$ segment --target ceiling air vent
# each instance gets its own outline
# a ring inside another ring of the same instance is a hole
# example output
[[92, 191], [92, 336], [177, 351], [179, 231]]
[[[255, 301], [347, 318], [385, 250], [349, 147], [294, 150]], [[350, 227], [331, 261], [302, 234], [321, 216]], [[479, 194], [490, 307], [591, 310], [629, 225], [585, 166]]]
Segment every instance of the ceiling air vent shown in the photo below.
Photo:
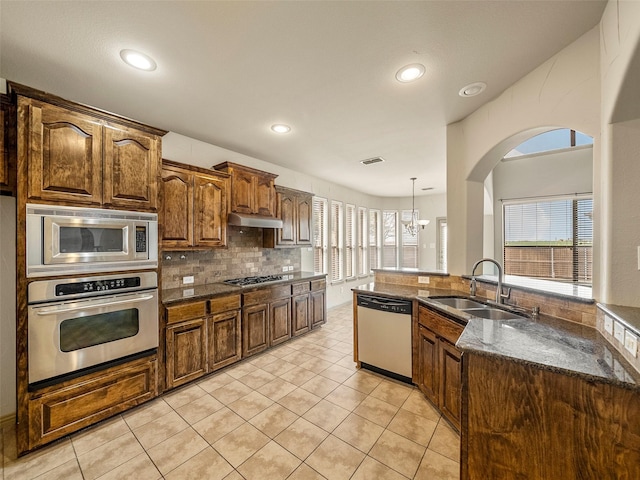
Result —
[[363, 160], [359, 162], [365, 165], [369, 165], [377, 163], [384, 162], [384, 159], [381, 157], [373, 157], [375, 158], [371, 158], [364, 160]]

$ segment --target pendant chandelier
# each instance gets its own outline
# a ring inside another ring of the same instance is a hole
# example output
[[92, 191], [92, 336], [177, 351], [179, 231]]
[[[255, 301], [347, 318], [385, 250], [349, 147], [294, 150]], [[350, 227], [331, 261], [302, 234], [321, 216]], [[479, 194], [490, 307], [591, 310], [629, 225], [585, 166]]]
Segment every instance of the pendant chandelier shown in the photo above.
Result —
[[402, 222], [407, 232], [412, 236], [416, 236], [418, 232], [418, 225], [423, 229], [429, 224], [430, 220], [420, 220], [416, 218], [415, 205], [415, 183], [416, 177], [409, 178], [412, 182], [412, 203], [411, 220], [403, 220]]

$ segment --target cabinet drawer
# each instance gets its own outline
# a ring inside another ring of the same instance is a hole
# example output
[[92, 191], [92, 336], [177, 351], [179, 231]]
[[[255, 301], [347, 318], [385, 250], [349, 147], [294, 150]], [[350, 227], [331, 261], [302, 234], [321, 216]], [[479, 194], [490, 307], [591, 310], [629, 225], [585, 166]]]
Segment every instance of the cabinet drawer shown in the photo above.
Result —
[[310, 291], [310, 282], [305, 282], [301, 283], [297, 283], [292, 285], [292, 294], [293, 296], [306, 293]]
[[167, 313], [167, 323], [171, 324], [195, 318], [205, 317], [206, 313], [206, 301], [195, 302], [166, 307]]
[[269, 303], [273, 300], [291, 296], [291, 285], [280, 285], [248, 292], [243, 294], [243, 305], [253, 305], [263, 303]]
[[31, 419], [29, 449], [33, 448], [81, 429], [153, 398], [157, 395], [157, 360], [154, 355], [147, 360], [140, 360], [110, 369], [104, 373], [80, 378], [58, 389], [51, 389], [43, 394], [34, 394], [29, 404], [29, 415]]
[[324, 290], [326, 287], [326, 281], [325, 279], [321, 279], [319, 280], [315, 280], [311, 281], [311, 290], [313, 291]]
[[214, 298], [209, 300], [209, 313], [214, 314], [220, 313], [232, 310], [236, 310], [241, 308], [241, 296], [239, 295], [224, 296], [226, 297]]
[[439, 336], [445, 339], [454, 345], [464, 329], [463, 326], [449, 319], [434, 313], [426, 308], [421, 306], [419, 309], [419, 323], [430, 329]]

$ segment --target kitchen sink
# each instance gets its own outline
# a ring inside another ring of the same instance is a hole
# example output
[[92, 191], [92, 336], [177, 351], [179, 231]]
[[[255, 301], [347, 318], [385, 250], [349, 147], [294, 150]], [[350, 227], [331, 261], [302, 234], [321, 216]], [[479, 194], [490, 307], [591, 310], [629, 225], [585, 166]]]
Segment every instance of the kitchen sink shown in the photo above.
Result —
[[464, 312], [475, 317], [479, 317], [484, 319], [497, 320], [511, 320], [524, 318], [517, 314], [506, 311], [500, 309], [492, 308], [469, 308], [467, 309], [463, 309]]
[[472, 300], [464, 298], [450, 297], [444, 298], [433, 298], [432, 301], [439, 303], [461, 310], [469, 309], [473, 309], [480, 308], [478, 309], [488, 308], [488, 306], [482, 303]]

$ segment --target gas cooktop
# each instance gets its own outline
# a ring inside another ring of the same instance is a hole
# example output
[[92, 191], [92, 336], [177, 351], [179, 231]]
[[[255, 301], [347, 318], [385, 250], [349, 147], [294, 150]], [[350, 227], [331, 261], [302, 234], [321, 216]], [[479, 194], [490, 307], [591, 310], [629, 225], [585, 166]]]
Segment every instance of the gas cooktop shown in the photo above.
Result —
[[226, 280], [222, 283], [238, 286], [246, 286], [264, 283], [269, 282], [282, 280], [284, 276], [280, 275], [269, 275], [265, 276], [254, 276], [232, 279]]

